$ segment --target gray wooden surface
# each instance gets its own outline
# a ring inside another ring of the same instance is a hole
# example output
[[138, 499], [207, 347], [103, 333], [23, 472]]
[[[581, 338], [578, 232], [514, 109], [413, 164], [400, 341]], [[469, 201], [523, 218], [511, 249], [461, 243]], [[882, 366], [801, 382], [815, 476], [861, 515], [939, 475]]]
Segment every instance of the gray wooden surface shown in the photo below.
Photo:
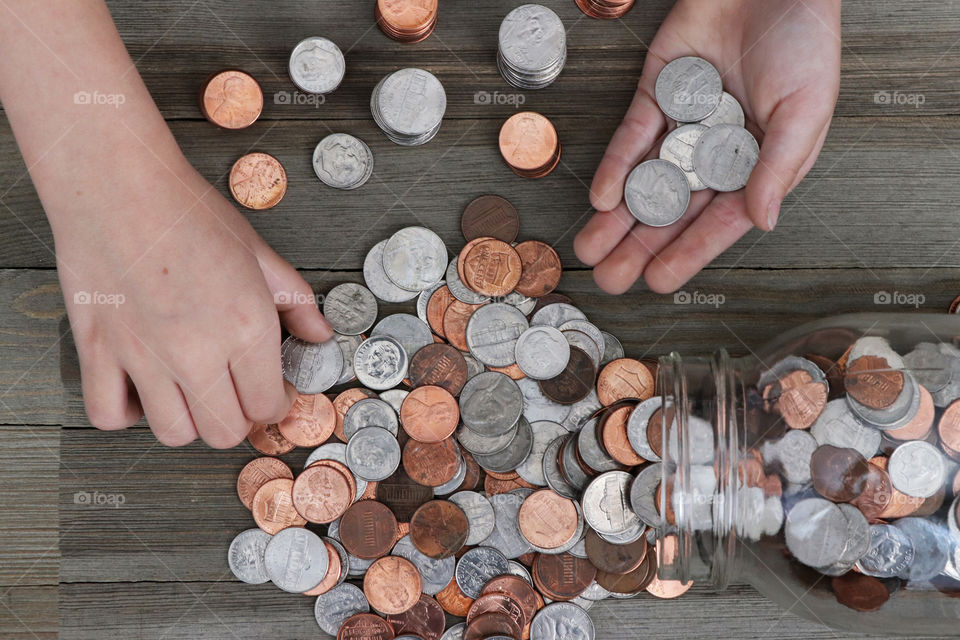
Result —
[[[923, 293], [922, 311], [941, 312], [960, 289], [956, 203], [960, 198], [960, 108], [960, 5], [935, 0], [851, 2], [844, 6], [843, 78], [836, 117], [821, 160], [786, 205], [776, 234], [751, 233], [683, 289], [724, 295], [720, 308], [674, 304], [673, 297], [654, 295], [639, 286], [619, 299], [600, 294], [572, 253], [572, 237], [589, 213], [587, 186], [606, 141], [629, 102], [646, 47], [672, 0], [642, 0], [623, 21], [610, 23], [583, 18], [572, 0], [542, 0], [560, 14], [569, 30], [569, 61], [558, 83], [543, 92], [525, 92], [525, 107], [542, 111], [555, 121], [564, 145], [563, 163], [552, 176], [535, 182], [520, 180], [503, 167], [494, 143], [499, 125], [514, 109], [476, 103], [476, 91], [515, 93], [498, 77], [493, 61], [497, 24], [516, 0], [444, 0], [437, 32], [423, 43], [406, 47], [388, 40], [373, 26], [371, 1], [278, 0], [242, 3], [224, 0], [116, 0], [109, 2], [138, 68], [192, 162], [222, 190], [232, 160], [253, 146], [282, 159], [292, 182], [286, 198], [274, 212], [249, 215], [254, 226], [322, 292], [339, 281], [354, 280], [368, 246], [402, 226], [419, 222], [438, 230], [452, 251], [459, 249], [458, 222], [462, 206], [479, 193], [496, 192], [513, 199], [522, 213], [522, 237], [554, 242], [567, 269], [561, 290], [573, 297], [595, 323], [621, 337], [630, 355], [657, 355], [673, 349], [703, 354], [721, 346], [740, 354], [802, 321], [838, 312], [892, 310], [873, 303], [877, 291]], [[234, 494], [235, 474], [252, 454], [247, 447], [219, 453], [195, 444], [179, 450], [159, 447], [143, 424], [118, 434], [92, 430], [82, 412], [76, 357], [57, 284], [50, 232], [4, 116], [0, 113], [0, 198], [0, 223], [0, 638], [318, 638], [310, 600], [234, 582], [224, 562], [227, 543], [251, 521]], [[604, 603], [595, 608], [599, 638], [847, 638], [779, 609], [747, 586], [737, 586], [719, 595], [699, 587], [678, 601], [636, 600]], [[382, 75], [405, 64], [434, 70], [448, 91], [448, 115], [437, 139], [420, 149], [402, 149], [388, 143], [368, 118], [368, 92]], [[348, 75], [342, 87], [317, 108], [273, 104], [273, 93], [293, 90], [285, 75], [286, 54], [296, 41], [311, 34], [329, 35], [347, 52]], [[262, 120], [245, 132], [221, 132], [200, 119], [194, 98], [205, 75], [228, 65], [245, 68], [260, 79], [269, 100]], [[308, 160], [315, 141], [333, 129], [363, 136], [377, 156], [376, 174], [364, 188], [347, 194], [324, 188], [313, 176]], [[77, 492], [124, 496], [121, 508], [100, 508], [77, 503]], [[884, 104], [876, 94], [923, 94], [923, 105]]]

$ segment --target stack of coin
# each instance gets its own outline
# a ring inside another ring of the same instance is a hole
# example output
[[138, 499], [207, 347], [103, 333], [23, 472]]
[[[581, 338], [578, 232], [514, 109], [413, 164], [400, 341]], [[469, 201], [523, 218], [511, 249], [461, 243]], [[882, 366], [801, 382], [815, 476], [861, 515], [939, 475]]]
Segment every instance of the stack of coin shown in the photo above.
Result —
[[723, 91], [721, 76], [712, 64], [700, 57], [688, 56], [671, 61], [663, 68], [656, 82], [656, 98], [661, 111], [678, 122], [678, 127], [669, 133], [661, 147], [659, 159], [645, 161], [636, 166], [626, 180], [624, 198], [629, 210], [638, 221], [651, 226], [667, 226], [679, 220], [687, 209], [692, 191], [711, 189], [724, 192], [742, 189], [746, 185], [759, 156], [759, 144], [744, 127], [744, 112], [733, 96]]
[[286, 173], [281, 163], [272, 155], [260, 152], [253, 152], [243, 156], [234, 163], [229, 175], [229, 187], [231, 194], [237, 202], [248, 209], [257, 210], [267, 210], [278, 204], [285, 194], [288, 182]]
[[502, 156], [513, 172], [522, 177], [533, 179], [545, 176], [552, 172], [560, 161], [561, 147], [556, 130], [551, 122], [544, 116], [535, 112], [520, 112], [507, 119], [502, 126], [499, 135], [499, 148]]
[[503, 78], [512, 85], [522, 89], [541, 89], [553, 83], [562, 71], [566, 58], [566, 34], [560, 18], [549, 8], [535, 4], [525, 4], [511, 11], [504, 19], [499, 30], [497, 64]]
[[374, 160], [372, 152], [362, 140], [351, 135], [343, 133], [332, 133], [319, 142], [314, 150], [312, 162], [315, 173], [324, 184], [341, 190], [351, 190], [362, 186], [372, 174], [374, 166]]
[[635, 0], [576, 0], [578, 7], [588, 16], [598, 19], [615, 19], [623, 16], [633, 7]]
[[430, 35], [436, 26], [438, 14], [438, 0], [377, 0], [375, 7], [375, 19], [382, 32], [389, 37], [402, 43], [412, 43], [422, 41]]
[[205, 118], [214, 124], [225, 129], [243, 129], [253, 124], [259, 117], [263, 109], [264, 101], [260, 85], [252, 76], [243, 71], [232, 69], [219, 72], [211, 76], [204, 84], [200, 92], [200, 109]]
[[435, 76], [425, 70], [414, 68], [405, 68], [388, 75], [379, 82], [374, 89], [371, 98], [371, 110], [374, 120], [392, 142], [404, 146], [412, 146], [421, 145], [431, 140], [439, 130], [446, 107], [446, 96], [443, 86]]
[[345, 61], [342, 53], [335, 43], [323, 37], [309, 37], [298, 43], [291, 53], [288, 68], [289, 75], [294, 84], [302, 91], [313, 94], [326, 94], [335, 90], [341, 83], [345, 73]]

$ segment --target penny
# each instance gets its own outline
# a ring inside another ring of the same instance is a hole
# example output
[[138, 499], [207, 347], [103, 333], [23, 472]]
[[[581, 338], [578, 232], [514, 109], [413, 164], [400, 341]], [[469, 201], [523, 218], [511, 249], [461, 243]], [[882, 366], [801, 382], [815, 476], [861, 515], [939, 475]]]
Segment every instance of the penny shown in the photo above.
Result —
[[455, 300], [449, 304], [444, 314], [443, 321], [443, 329], [445, 337], [450, 344], [461, 351], [469, 351], [466, 335], [468, 323], [475, 310], [483, 306], [478, 304], [469, 304], [459, 300]]
[[451, 556], [458, 552], [465, 544], [469, 530], [468, 518], [462, 509], [452, 502], [445, 500], [433, 500], [421, 506], [414, 514], [410, 522], [410, 538], [416, 548], [429, 557], [439, 559]]
[[438, 602], [428, 595], [422, 594], [415, 605], [401, 614], [391, 614], [387, 616], [387, 620], [393, 627], [398, 637], [407, 634], [423, 640], [440, 640], [445, 628], [445, 619], [444, 610]]
[[400, 521], [409, 521], [415, 511], [425, 502], [431, 499], [433, 495], [432, 490], [428, 487], [418, 483], [409, 477], [402, 466], [390, 477], [378, 483], [378, 499], [389, 507]]
[[200, 95], [200, 108], [205, 118], [217, 126], [227, 129], [243, 129], [254, 123], [259, 117], [263, 108], [263, 96], [261, 88], [255, 79], [247, 73], [237, 70], [226, 70], [213, 75], [205, 84]]
[[601, 570], [596, 571], [596, 582], [607, 590], [614, 594], [631, 595], [641, 592], [656, 578], [657, 566], [656, 557], [654, 553], [647, 553], [638, 567], [623, 574], [606, 572]]
[[745, 187], [753, 170], [759, 159], [759, 145], [755, 138], [744, 127], [730, 124], [719, 124], [707, 128], [701, 135], [694, 148], [693, 165], [698, 178], [709, 188], [721, 192], [735, 191]]
[[493, 296], [503, 296], [514, 290], [521, 277], [522, 265], [520, 256], [510, 244], [494, 238], [480, 239], [475, 246], [465, 255], [463, 262], [463, 282], [480, 295]]
[[487, 546], [479, 546], [465, 552], [456, 564], [455, 578], [459, 587], [466, 596], [474, 599], [480, 596], [483, 588], [491, 579], [508, 573], [509, 566], [507, 558], [497, 549]]
[[523, 578], [515, 575], [504, 575], [491, 579], [483, 589], [481, 596], [489, 594], [505, 594], [522, 607], [524, 618], [528, 625], [542, 605], [542, 599], [529, 582]]
[[322, 582], [328, 571], [328, 552], [325, 544], [320, 537], [310, 531], [299, 527], [291, 527], [276, 533], [267, 544], [264, 554], [264, 564], [268, 575], [275, 586], [285, 591], [299, 594], [314, 588]]
[[369, 613], [357, 613], [344, 620], [337, 631], [337, 640], [352, 640], [356, 639], [369, 640], [394, 640], [395, 632], [389, 622], [377, 615]]
[[606, 415], [602, 429], [602, 444], [607, 453], [616, 461], [628, 466], [636, 466], [642, 464], [647, 461], [638, 454], [631, 445], [627, 433], [627, 427], [629, 418], [633, 410], [632, 406], [624, 406], [618, 408]]
[[402, 345], [392, 337], [381, 335], [368, 338], [357, 349], [354, 360], [354, 369], [360, 383], [369, 388], [377, 390], [385, 390], [397, 386], [406, 376], [408, 365], [408, 356]]
[[240, 472], [237, 482], [237, 493], [240, 500], [247, 509], [252, 509], [253, 499], [258, 489], [269, 481], [280, 478], [293, 479], [293, 474], [289, 467], [282, 461], [273, 457], [258, 457], [247, 463]]
[[373, 426], [360, 429], [347, 443], [345, 456], [348, 466], [352, 472], [367, 481], [381, 481], [391, 476], [397, 469], [401, 459], [401, 449], [395, 435], [385, 429]]
[[652, 579], [645, 589], [649, 594], [661, 599], [671, 599], [679, 597], [685, 593], [693, 586], [693, 582], [689, 581], [685, 583], [678, 580], [662, 580], [655, 574]]
[[372, 500], [361, 500], [350, 506], [340, 518], [340, 534], [343, 545], [351, 554], [364, 559], [376, 559], [389, 553], [396, 541], [397, 521], [393, 513], [385, 504]]
[[510, 594], [492, 592], [483, 594], [473, 602], [466, 618], [468, 628], [477, 617], [493, 612], [511, 617], [519, 628], [523, 629], [527, 623], [526, 611]]
[[434, 487], [442, 485], [450, 480], [456, 473], [459, 467], [460, 455], [458, 446], [452, 438], [448, 438], [441, 441], [432, 443], [426, 443], [411, 439], [403, 448], [402, 463], [405, 471], [413, 481], [428, 487]]
[[904, 376], [902, 372], [891, 368], [887, 360], [881, 356], [865, 355], [847, 364], [844, 381], [847, 394], [858, 402], [872, 409], [882, 409], [891, 405], [896, 401], [904, 387]]
[[284, 529], [289, 527], [306, 525], [306, 521], [293, 506], [293, 492], [294, 480], [287, 478], [277, 478], [264, 483], [256, 492], [254, 496], [251, 509], [254, 520], [259, 528], [270, 534], [275, 534]]
[[774, 410], [779, 412], [789, 427], [795, 429], [807, 429], [813, 424], [822, 412], [827, 402], [828, 386], [824, 383], [813, 379], [807, 371], [801, 370], [795, 370], [780, 378], [774, 383], [764, 389], [764, 399], [772, 404]]
[[653, 452], [657, 459], [661, 458], [663, 454], [663, 442], [664, 426], [671, 426], [676, 424], [676, 415], [675, 408], [671, 406], [664, 411], [662, 406], [657, 408], [651, 416], [647, 424], [646, 431], [647, 440], [649, 448]]
[[288, 414], [278, 425], [279, 431], [285, 438], [296, 446], [309, 447], [316, 447], [323, 443], [333, 434], [336, 423], [336, 411], [330, 399], [322, 394], [298, 394]]
[[654, 390], [654, 378], [650, 371], [643, 363], [631, 358], [620, 358], [609, 363], [600, 372], [597, 382], [597, 393], [600, 401], [605, 407], [623, 399], [636, 399], [645, 400], [653, 396]]
[[412, 385], [418, 387], [431, 385], [439, 387], [454, 397], [459, 394], [467, 380], [467, 364], [462, 354], [455, 348], [449, 345], [439, 343], [422, 347], [413, 357], [410, 362], [409, 373]]
[[327, 592], [338, 584], [342, 573], [342, 567], [340, 559], [340, 555], [337, 550], [331, 542], [325, 539], [323, 541], [328, 553], [328, 567], [326, 575], [320, 583], [312, 589], [303, 592], [303, 595], [312, 596], [319, 596]]
[[686, 56], [672, 60], [664, 66], [657, 78], [655, 88], [655, 95], [658, 106], [669, 117], [684, 123], [699, 121], [709, 116], [719, 105], [722, 94], [722, 82], [720, 74], [712, 64], [703, 58], [692, 56]]
[[288, 68], [290, 78], [301, 91], [314, 94], [324, 94], [332, 92], [338, 87], [344, 76], [345, 70], [345, 64], [343, 54], [335, 43], [325, 38], [319, 37], [309, 37], [297, 44], [291, 53]]
[[546, 380], [559, 376], [565, 369], [570, 359], [570, 345], [559, 330], [550, 326], [533, 326], [522, 332], [515, 342], [515, 351], [514, 356], [518, 366], [526, 375], [535, 380]]
[[811, 473], [814, 489], [822, 496], [835, 502], [849, 502], [863, 493], [869, 469], [866, 459], [853, 449], [835, 447], [831, 445], [824, 445], [817, 448], [810, 459]]
[[292, 450], [297, 446], [285, 438], [280, 432], [277, 424], [268, 424], [255, 423], [246, 437], [251, 446], [258, 451], [267, 455], [272, 456], [281, 455]]
[[463, 594], [454, 577], [444, 589], [437, 593], [435, 597], [437, 601], [445, 611], [451, 615], [465, 618], [474, 600]]
[[943, 412], [938, 423], [937, 430], [942, 443], [949, 449], [955, 452], [960, 452], [960, 399], [950, 404]]
[[375, 21], [383, 33], [389, 37], [400, 42], [409, 43], [418, 42], [428, 37], [433, 30], [437, 20], [438, 10], [438, 0], [378, 0], [375, 6]]
[[872, 463], [868, 463], [867, 471], [863, 476], [863, 488], [860, 494], [849, 502], [857, 507], [871, 523], [879, 521], [882, 517], [885, 511], [889, 509], [893, 496], [893, 488], [889, 476], [885, 470]]
[[229, 176], [229, 186], [231, 194], [238, 203], [246, 208], [254, 210], [265, 210], [276, 206], [285, 194], [287, 186], [287, 176], [282, 164], [274, 156], [261, 152], [253, 152], [240, 157], [232, 166]]
[[333, 405], [336, 412], [336, 423], [334, 429], [334, 435], [343, 442], [347, 441], [343, 422], [346, 414], [352, 406], [360, 400], [366, 398], [375, 398], [376, 394], [370, 390], [359, 388], [352, 388], [344, 391], [337, 395], [333, 401]]
[[520, 223], [519, 216], [516, 209], [509, 200], [497, 195], [484, 195], [476, 198], [467, 205], [461, 217], [461, 230], [466, 242], [483, 237], [491, 237], [507, 243], [515, 242], [519, 229]]
[[491, 612], [476, 617], [466, 630], [463, 640], [498, 640], [502, 638], [518, 638], [521, 633], [521, 629], [514, 618], [506, 614]]
[[341, 353], [336, 341], [332, 340], [322, 343], [310, 343], [291, 335], [282, 342], [281, 349], [281, 361], [284, 378], [294, 386], [299, 393], [308, 394], [322, 393], [335, 384], [340, 376], [343, 366]]
[[518, 512], [518, 522], [521, 535], [535, 547], [551, 550], [561, 547], [571, 540], [577, 531], [579, 519], [577, 510], [574, 502], [555, 493], [549, 489], [540, 489], [525, 498]]
[[555, 402], [563, 404], [573, 404], [588, 396], [593, 389], [597, 373], [592, 361], [584, 351], [575, 347], [570, 347], [570, 357], [564, 371], [552, 379], [539, 381], [540, 388], [546, 396]]
[[348, 441], [363, 428], [370, 427], [379, 427], [388, 431], [395, 437], [399, 434], [399, 425], [397, 413], [390, 404], [380, 398], [362, 398], [349, 407], [343, 419], [343, 433]]
[[[337, 634], [342, 624], [353, 615], [369, 612], [369, 607], [366, 598], [358, 587], [349, 583], [343, 583], [318, 597], [315, 603], [314, 612], [318, 625], [323, 632], [333, 636]], [[378, 616], [372, 616], [378, 619]]]
[[384, 614], [401, 614], [414, 606], [420, 598], [422, 584], [420, 574], [415, 565], [407, 559], [396, 556], [387, 556], [378, 559], [368, 569], [363, 580], [363, 589], [369, 603], [376, 610]]
[[865, 612], [876, 611], [880, 609], [890, 597], [887, 587], [877, 578], [852, 572], [844, 575], [831, 578], [831, 586], [839, 603], [852, 609]]
[[526, 111], [514, 114], [503, 123], [499, 135], [499, 150], [506, 163], [514, 172], [523, 177], [534, 178], [545, 176], [553, 170], [559, 161], [560, 153], [560, 145], [556, 130], [551, 122], [544, 116], [535, 112]]
[[444, 317], [447, 309], [456, 299], [446, 284], [442, 284], [430, 295], [426, 309], [427, 321], [432, 330], [441, 337], [445, 337], [445, 332], [443, 327]]
[[587, 559], [579, 558], [568, 553], [549, 555], [541, 553], [537, 555], [532, 568], [532, 575], [535, 583], [543, 594], [553, 600], [570, 600], [580, 595], [589, 587], [596, 575], [596, 569]]
[[645, 537], [641, 536], [635, 541], [625, 544], [613, 544], [604, 539], [592, 529], [587, 532], [585, 540], [585, 546], [588, 559], [599, 570], [617, 574], [623, 574], [634, 570], [642, 563], [648, 551], [648, 545]]
[[578, 7], [587, 15], [596, 19], [615, 19], [621, 17], [627, 13], [634, 5], [635, 0], [576, 0]]
[[628, 174], [624, 189], [624, 200], [630, 213], [641, 223], [653, 227], [661, 227], [671, 225], [681, 218], [687, 209], [691, 195], [689, 182], [683, 170], [671, 162], [653, 158], [639, 164]]
[[520, 258], [522, 267], [522, 275], [515, 288], [517, 292], [527, 296], [538, 297], [548, 294], [559, 284], [562, 272], [562, 267], [560, 259], [556, 252], [551, 246], [539, 241], [527, 241], [516, 245], [515, 249]]
[[299, 514], [307, 521], [317, 523], [327, 523], [339, 518], [353, 501], [355, 491], [346, 475], [333, 466], [325, 464], [316, 464], [302, 471], [293, 484], [292, 489], [293, 504]]
[[228, 552], [228, 564], [231, 571], [236, 578], [248, 584], [262, 584], [270, 580], [264, 565], [264, 554], [267, 544], [271, 538], [270, 534], [258, 528], [244, 530], [232, 540]]

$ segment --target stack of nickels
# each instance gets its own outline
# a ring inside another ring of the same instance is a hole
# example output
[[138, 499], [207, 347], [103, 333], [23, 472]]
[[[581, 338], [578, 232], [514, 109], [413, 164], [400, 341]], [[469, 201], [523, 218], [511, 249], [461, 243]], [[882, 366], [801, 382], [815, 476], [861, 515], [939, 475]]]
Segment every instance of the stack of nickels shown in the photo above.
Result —
[[500, 73], [507, 82], [521, 89], [541, 89], [553, 83], [562, 71], [566, 58], [566, 36], [564, 27], [559, 17], [549, 8], [535, 4], [527, 4], [516, 8], [507, 15], [502, 22], [499, 32], [497, 62]]
[[296, 45], [290, 56], [288, 70], [290, 78], [301, 91], [313, 94], [326, 94], [335, 90], [342, 82], [345, 72], [344, 56], [335, 43], [323, 37], [308, 37]]
[[374, 165], [373, 154], [367, 145], [360, 139], [346, 133], [332, 133], [319, 142], [314, 150], [312, 163], [315, 173], [324, 184], [341, 190], [351, 190], [362, 186], [372, 174]]
[[374, 120], [392, 142], [402, 146], [415, 146], [424, 144], [432, 139], [440, 128], [446, 107], [446, 96], [443, 86], [435, 76], [427, 71], [415, 68], [405, 68], [388, 75], [379, 82], [374, 89], [371, 98], [371, 110]]
[[688, 207], [691, 192], [707, 189], [724, 192], [740, 190], [745, 186], [759, 157], [759, 146], [754, 138], [744, 127], [744, 112], [734, 97], [723, 91], [721, 76], [714, 66], [702, 58], [689, 56], [673, 60], [665, 66], [657, 78], [655, 93], [659, 107], [668, 117], [677, 121], [678, 126], [667, 135], [661, 147], [659, 158], [643, 162], [636, 166], [627, 177], [624, 197], [628, 208], [637, 220], [650, 226], [667, 226], [680, 219]]

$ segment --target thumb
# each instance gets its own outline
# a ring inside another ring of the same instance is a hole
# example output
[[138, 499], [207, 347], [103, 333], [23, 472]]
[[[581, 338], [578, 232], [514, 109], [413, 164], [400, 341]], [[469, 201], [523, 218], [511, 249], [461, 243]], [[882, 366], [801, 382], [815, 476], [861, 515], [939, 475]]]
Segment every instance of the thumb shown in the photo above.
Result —
[[282, 323], [290, 333], [304, 340], [317, 343], [327, 341], [333, 337], [333, 329], [319, 310], [313, 290], [296, 269], [269, 247], [263, 246], [257, 251], [257, 258], [268, 287], [272, 295]]

